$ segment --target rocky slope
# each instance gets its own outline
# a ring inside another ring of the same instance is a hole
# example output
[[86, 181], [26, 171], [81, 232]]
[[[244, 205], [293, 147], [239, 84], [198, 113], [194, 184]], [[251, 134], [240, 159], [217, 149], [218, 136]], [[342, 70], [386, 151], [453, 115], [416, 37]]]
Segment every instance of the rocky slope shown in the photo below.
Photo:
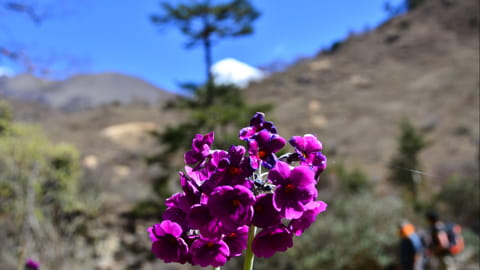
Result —
[[460, 1], [432, 0], [412, 12], [390, 20], [371, 32], [351, 37], [327, 51], [323, 51], [311, 59], [303, 59], [286, 70], [248, 88], [246, 94], [251, 101], [271, 102], [276, 105], [272, 117], [276, 119], [279, 129], [290, 135], [308, 132], [315, 132], [325, 144], [326, 150], [334, 154], [330, 164], [345, 162], [350, 167], [357, 166], [366, 169], [376, 180], [384, 178], [386, 164], [396, 149], [396, 138], [401, 120], [407, 118], [425, 132], [431, 144], [422, 154], [425, 172], [441, 181], [443, 176], [464, 172], [466, 166], [478, 171], [479, 124], [479, 2], [474, 0]]

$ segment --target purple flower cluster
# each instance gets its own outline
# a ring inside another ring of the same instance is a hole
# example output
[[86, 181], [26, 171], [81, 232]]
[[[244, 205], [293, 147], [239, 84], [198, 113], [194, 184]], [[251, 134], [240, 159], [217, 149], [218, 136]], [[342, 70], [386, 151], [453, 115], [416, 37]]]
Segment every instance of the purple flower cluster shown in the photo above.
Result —
[[316, 200], [317, 194], [316, 184], [320, 174], [326, 168], [326, 157], [321, 153], [322, 145], [314, 135], [295, 136], [289, 141], [295, 151], [277, 158], [276, 153], [286, 145], [286, 140], [278, 134], [273, 123], [265, 121], [263, 113], [256, 113], [251, 120], [250, 126], [240, 130], [239, 138], [246, 142], [247, 147], [232, 145], [228, 151], [211, 149], [214, 139], [213, 132], [203, 135], [199, 134], [193, 139], [192, 149], [184, 154], [185, 172], [180, 172], [180, 181], [183, 191], [172, 196], [165, 201], [167, 208], [162, 216], [163, 221], [148, 229], [152, 243], [152, 252], [159, 258], [166, 262], [189, 263], [204, 267], [210, 265], [216, 267], [224, 265], [232, 257], [240, 256], [247, 247], [249, 228], [255, 226], [262, 229], [251, 242], [251, 249], [256, 256], [269, 257], [279, 251], [284, 251], [293, 246], [293, 235], [300, 236], [315, 220], [317, 215], [326, 210], [326, 203]]

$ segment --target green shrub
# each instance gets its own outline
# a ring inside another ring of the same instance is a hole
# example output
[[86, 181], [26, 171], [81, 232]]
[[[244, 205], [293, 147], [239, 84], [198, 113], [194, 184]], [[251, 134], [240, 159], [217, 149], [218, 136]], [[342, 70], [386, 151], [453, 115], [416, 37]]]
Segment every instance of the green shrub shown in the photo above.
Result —
[[416, 172], [421, 169], [421, 165], [417, 155], [428, 145], [424, 137], [406, 118], [401, 122], [400, 129], [400, 133], [397, 139], [397, 151], [390, 161], [389, 166], [390, 173], [389, 178], [390, 181], [404, 188], [412, 198], [412, 202], [414, 206], [418, 203], [417, 200], [418, 186], [422, 176]]
[[358, 168], [355, 168], [349, 172], [341, 163], [337, 163], [336, 167], [334, 168], [333, 172], [336, 176], [340, 190], [338, 191], [349, 194], [354, 193], [358, 193], [367, 190], [371, 190], [372, 186], [367, 177], [365, 173]]
[[277, 269], [330, 270], [383, 269], [387, 266], [394, 264], [396, 259], [398, 238], [397, 226], [402, 218], [403, 208], [402, 201], [394, 197], [378, 197], [369, 192], [362, 192], [354, 195], [337, 195], [329, 204], [327, 212], [321, 214], [317, 217], [317, 221], [300, 237], [294, 239], [294, 246], [285, 253], [279, 253], [268, 259], [256, 259], [255, 269]]
[[434, 203], [438, 208], [442, 210], [443, 216], [463, 225], [464, 226], [468, 226], [475, 230], [478, 234], [480, 231], [480, 222], [478, 217], [480, 216], [480, 192], [479, 185], [480, 181], [478, 175], [470, 178], [464, 177], [454, 176], [450, 178], [443, 184], [439, 193], [435, 196]]
[[1, 100], [0, 101], [0, 136], [6, 134], [8, 131], [13, 117], [12, 114], [11, 110], [8, 104], [5, 102]]
[[68, 237], [72, 237], [72, 232], [79, 228], [78, 217], [83, 221], [86, 213], [90, 213], [91, 203], [87, 206], [78, 194], [78, 180], [80, 173], [79, 153], [72, 145], [55, 143], [48, 139], [41, 129], [36, 126], [12, 122], [11, 118], [0, 104], [0, 126], [4, 127], [0, 130], [0, 223], [3, 227], [0, 231], [0, 259], [6, 269], [13, 269], [16, 262], [23, 262], [28, 254], [36, 253], [42, 255], [42, 264], [51, 269], [52, 264], [57, 264], [62, 260], [62, 256], [53, 259], [48, 256], [53, 252], [66, 254], [67, 250], [74, 249], [74, 246]]

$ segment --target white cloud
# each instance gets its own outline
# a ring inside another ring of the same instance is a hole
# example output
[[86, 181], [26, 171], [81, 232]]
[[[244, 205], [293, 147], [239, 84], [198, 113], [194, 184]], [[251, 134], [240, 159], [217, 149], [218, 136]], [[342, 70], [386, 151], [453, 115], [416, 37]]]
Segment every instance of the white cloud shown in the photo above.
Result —
[[5, 76], [10, 77], [14, 75], [14, 73], [12, 69], [8, 67], [4, 66], [0, 66], [0, 77], [3, 76]]
[[250, 81], [257, 81], [262, 79], [266, 77], [266, 74], [262, 71], [256, 68], [232, 58], [226, 58], [214, 64], [211, 68], [212, 73], [215, 78], [215, 82], [221, 84], [227, 84], [229, 83], [234, 84], [240, 87], [246, 87]]

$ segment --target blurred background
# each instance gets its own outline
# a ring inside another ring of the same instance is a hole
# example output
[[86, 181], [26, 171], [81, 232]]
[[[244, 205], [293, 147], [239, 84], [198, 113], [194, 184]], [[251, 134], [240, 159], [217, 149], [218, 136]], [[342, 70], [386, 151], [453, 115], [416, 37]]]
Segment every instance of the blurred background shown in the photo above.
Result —
[[[313, 132], [323, 144], [329, 163], [319, 182], [319, 198], [330, 206], [302, 236], [294, 238], [294, 247], [269, 259], [256, 259], [254, 269], [373, 269], [398, 269], [398, 224], [409, 219], [424, 235], [429, 233], [424, 213], [434, 208], [443, 220], [461, 224], [466, 247], [457, 257], [458, 269], [479, 269], [480, 249], [479, 128], [479, 39], [480, 9], [478, 0], [394, 0], [204, 1], [146, 1], [0, 0], [0, 228], [0, 270], [21, 269], [28, 258], [41, 261], [41, 269], [199, 269], [186, 265], [164, 264], [150, 253], [150, 241], [145, 229], [161, 220], [164, 199], [179, 190], [177, 173], [182, 167], [182, 158], [195, 134], [215, 130], [217, 148], [242, 143], [237, 136], [239, 128], [247, 126], [254, 112], [262, 110], [284, 138]], [[241, 269], [241, 258], [234, 258], [223, 269]], [[210, 22], [199, 20], [198, 14], [204, 14]]]

